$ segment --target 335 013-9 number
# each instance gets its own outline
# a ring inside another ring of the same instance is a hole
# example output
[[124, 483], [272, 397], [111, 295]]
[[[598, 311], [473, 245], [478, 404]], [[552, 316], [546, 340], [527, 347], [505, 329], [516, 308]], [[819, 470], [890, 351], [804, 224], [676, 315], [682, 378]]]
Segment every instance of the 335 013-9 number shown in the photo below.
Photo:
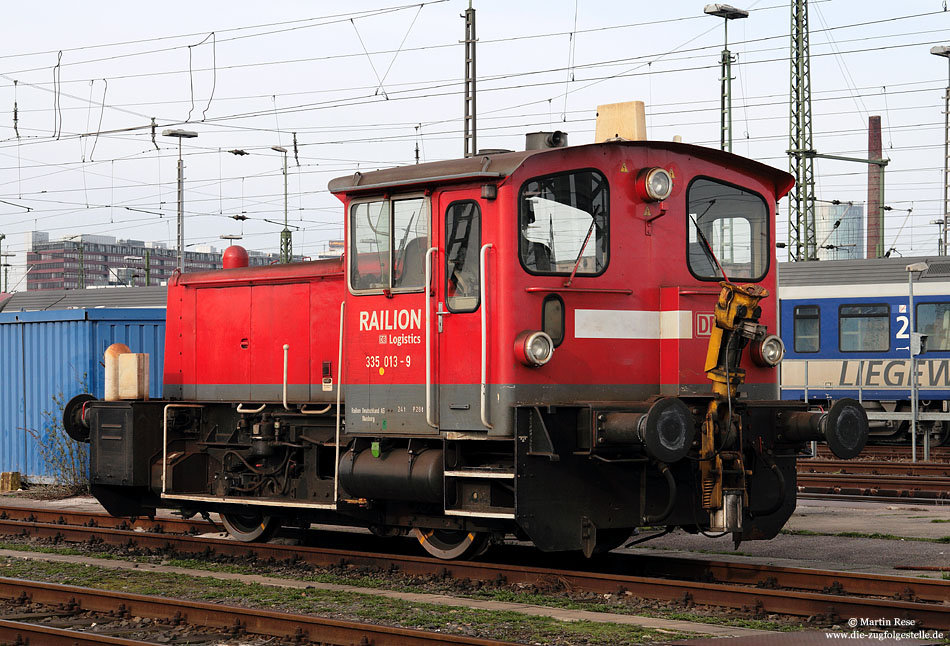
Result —
[[365, 358], [365, 367], [370, 368], [392, 368], [403, 367], [407, 368], [411, 367], [411, 355], [402, 356], [396, 355], [367, 355]]

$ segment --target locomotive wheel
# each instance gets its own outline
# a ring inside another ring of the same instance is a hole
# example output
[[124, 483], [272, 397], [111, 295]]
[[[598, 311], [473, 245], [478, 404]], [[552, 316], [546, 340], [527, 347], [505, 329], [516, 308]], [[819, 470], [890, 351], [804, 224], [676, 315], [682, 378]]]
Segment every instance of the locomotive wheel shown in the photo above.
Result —
[[244, 513], [220, 513], [222, 522], [229, 535], [236, 540], [243, 542], [266, 542], [272, 537], [280, 527], [280, 520], [273, 516], [267, 516], [260, 512], [251, 511]]
[[438, 559], [447, 560], [472, 558], [483, 553], [489, 547], [489, 535], [485, 533], [453, 530], [437, 530], [413, 528], [413, 535], [430, 555]]

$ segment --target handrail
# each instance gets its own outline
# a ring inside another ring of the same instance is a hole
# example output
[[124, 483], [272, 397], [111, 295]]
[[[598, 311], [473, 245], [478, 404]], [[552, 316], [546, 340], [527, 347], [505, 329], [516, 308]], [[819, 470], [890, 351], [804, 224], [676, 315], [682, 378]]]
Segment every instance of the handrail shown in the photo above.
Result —
[[255, 414], [263, 411], [267, 404], [261, 404], [258, 408], [254, 409], [243, 409], [244, 403], [239, 403], [236, 409], [238, 413], [245, 414]]
[[425, 258], [425, 359], [426, 383], [425, 401], [426, 413], [426, 421], [429, 426], [438, 429], [438, 424], [434, 421], [432, 406], [432, 399], [431, 392], [432, 388], [431, 363], [431, 305], [432, 291], [431, 287], [432, 275], [432, 257], [437, 251], [437, 247], [431, 247], [426, 251]]
[[334, 490], [334, 508], [336, 507], [338, 498], [339, 480], [340, 444], [341, 422], [341, 414], [342, 370], [342, 362], [344, 339], [344, 315], [345, 301], [341, 301], [340, 310], [340, 319], [338, 353], [338, 365], [336, 406], [335, 445]]
[[490, 429], [494, 427], [488, 420], [487, 383], [487, 311], [488, 307], [486, 275], [487, 251], [494, 246], [490, 243], [486, 243], [480, 249], [480, 291], [481, 313], [481, 369], [480, 392], [480, 413], [482, 425]]
[[285, 410], [291, 410], [287, 402], [288, 368], [288, 360], [289, 344], [283, 344], [283, 375], [282, 396], [283, 406]]
[[298, 413], [306, 415], [319, 415], [324, 414], [332, 408], [332, 404], [329, 404], [325, 407], [321, 409], [317, 410], [306, 410], [306, 404], [302, 404], [298, 409]]
[[609, 294], [632, 295], [634, 290], [623, 288], [602, 288], [553, 286], [545, 287], [528, 286], [523, 290], [528, 293], [560, 292], [573, 293], [586, 293]]

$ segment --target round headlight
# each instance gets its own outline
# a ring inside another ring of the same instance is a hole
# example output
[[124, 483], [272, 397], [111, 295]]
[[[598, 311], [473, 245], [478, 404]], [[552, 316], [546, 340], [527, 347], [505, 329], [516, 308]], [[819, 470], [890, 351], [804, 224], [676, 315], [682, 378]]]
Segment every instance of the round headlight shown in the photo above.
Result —
[[752, 360], [758, 365], [764, 367], [773, 367], [779, 364], [784, 356], [785, 350], [784, 344], [780, 337], [773, 335], [769, 335], [757, 343], [753, 343], [751, 347]]
[[665, 168], [651, 168], [645, 172], [641, 172], [639, 177], [641, 198], [656, 202], [661, 202], [670, 196], [673, 191], [673, 177]]
[[554, 344], [550, 336], [542, 331], [524, 331], [515, 338], [514, 351], [516, 359], [525, 365], [535, 367], [543, 365], [549, 361], [554, 352]]

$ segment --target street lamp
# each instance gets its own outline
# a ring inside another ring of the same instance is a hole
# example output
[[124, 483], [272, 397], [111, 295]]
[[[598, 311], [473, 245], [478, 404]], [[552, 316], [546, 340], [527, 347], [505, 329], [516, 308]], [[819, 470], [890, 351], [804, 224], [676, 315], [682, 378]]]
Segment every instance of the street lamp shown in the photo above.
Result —
[[163, 136], [178, 138], [179, 144], [178, 175], [178, 222], [177, 245], [177, 261], [179, 273], [184, 271], [184, 194], [183, 190], [184, 178], [184, 168], [182, 158], [182, 144], [181, 142], [183, 138], [195, 138], [199, 135], [197, 132], [180, 129], [167, 129], [162, 132]]
[[[907, 265], [905, 269], [908, 273], [909, 303], [909, 325], [910, 335], [909, 352], [910, 356], [911, 408], [911, 421], [912, 461], [916, 463], [916, 424], [918, 415], [917, 386], [917, 375], [916, 358], [923, 350], [922, 346], [923, 342], [922, 336], [915, 331], [913, 295], [913, 279], [915, 273], [921, 273], [927, 270], [928, 266], [926, 262], [919, 262]], [[929, 431], [924, 444], [924, 461], [929, 460]]]
[[731, 53], [728, 48], [728, 24], [730, 20], [748, 18], [749, 11], [739, 9], [726, 4], [710, 4], [705, 6], [704, 13], [724, 19], [725, 31], [725, 37], [721, 60], [721, 149], [732, 153], [732, 113], [731, 90]]
[[[940, 242], [940, 255], [947, 255], [948, 251], [947, 223], [948, 217], [948, 185], [950, 181], [950, 168], [948, 168], [948, 155], [950, 155], [950, 69], [948, 69], [948, 85], [945, 91], [945, 107], [944, 111], [945, 119], [944, 164], [943, 212], [943, 223], [942, 236]], [[930, 53], [934, 55], [943, 57], [948, 59], [948, 64], [950, 64], [950, 47], [946, 46], [935, 46], [931, 48]]]
[[283, 154], [284, 197], [284, 228], [281, 233], [280, 238], [280, 263], [286, 264], [291, 262], [292, 258], [292, 240], [291, 233], [288, 227], [288, 190], [287, 186], [288, 182], [287, 175], [287, 149], [281, 146], [272, 146], [271, 149], [275, 151]]

